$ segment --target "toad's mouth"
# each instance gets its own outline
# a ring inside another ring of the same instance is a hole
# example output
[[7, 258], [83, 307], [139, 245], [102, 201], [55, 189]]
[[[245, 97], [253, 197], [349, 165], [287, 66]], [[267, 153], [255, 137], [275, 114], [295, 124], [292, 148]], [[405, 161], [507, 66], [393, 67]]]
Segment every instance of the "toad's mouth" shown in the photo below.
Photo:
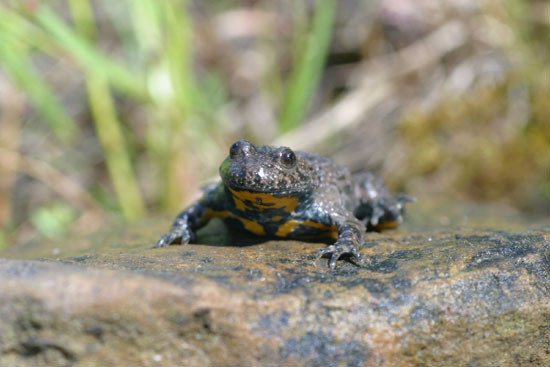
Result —
[[259, 187], [252, 185], [246, 185], [238, 184], [234, 182], [227, 182], [226, 180], [222, 180], [225, 186], [229, 189], [235, 191], [247, 192], [253, 194], [271, 194], [279, 197], [292, 196], [296, 196], [307, 191], [307, 186], [279, 187], [274, 187], [264, 186], [258, 185]]

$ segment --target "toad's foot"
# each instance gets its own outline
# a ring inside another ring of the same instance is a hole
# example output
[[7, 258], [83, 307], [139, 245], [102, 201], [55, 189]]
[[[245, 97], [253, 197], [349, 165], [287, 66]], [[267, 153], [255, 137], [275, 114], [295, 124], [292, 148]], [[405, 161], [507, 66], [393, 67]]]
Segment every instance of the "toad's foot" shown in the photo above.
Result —
[[190, 242], [194, 236], [187, 228], [181, 227], [176, 228], [172, 228], [169, 232], [165, 233], [157, 243], [155, 247], [159, 248], [161, 247], [165, 247], [169, 245], [178, 244], [186, 244]]
[[363, 264], [363, 261], [355, 246], [352, 241], [346, 240], [341, 240], [318, 251], [317, 256], [317, 260], [324, 257], [329, 257], [329, 262], [328, 264], [331, 270], [334, 270], [338, 259], [343, 256], [347, 256], [352, 258], [359, 264]]

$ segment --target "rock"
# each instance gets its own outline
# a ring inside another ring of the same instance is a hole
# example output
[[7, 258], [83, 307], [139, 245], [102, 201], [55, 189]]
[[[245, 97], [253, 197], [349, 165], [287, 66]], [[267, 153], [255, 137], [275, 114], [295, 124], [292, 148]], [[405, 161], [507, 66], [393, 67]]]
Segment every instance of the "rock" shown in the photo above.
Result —
[[0, 262], [0, 366], [402, 366], [550, 366], [550, 230], [548, 223], [493, 208], [423, 201], [411, 206], [405, 225], [398, 230], [367, 234], [368, 246], [360, 252], [371, 260], [363, 269], [342, 261], [333, 273], [326, 266], [326, 260], [314, 262], [316, 251], [324, 245], [289, 241], [266, 241], [256, 238], [229, 235], [221, 223], [215, 223], [200, 232], [201, 245], [175, 246], [153, 250], [153, 243], [169, 224], [169, 220], [62, 243], [35, 244], [13, 247], [3, 253]]

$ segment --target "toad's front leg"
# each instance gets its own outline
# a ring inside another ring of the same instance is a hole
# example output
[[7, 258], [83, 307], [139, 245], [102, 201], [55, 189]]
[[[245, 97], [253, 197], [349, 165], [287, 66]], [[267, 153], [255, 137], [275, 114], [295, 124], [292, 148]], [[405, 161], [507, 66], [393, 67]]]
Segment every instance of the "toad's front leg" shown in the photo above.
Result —
[[355, 217], [351, 216], [336, 220], [336, 224], [338, 228], [338, 237], [335, 243], [328, 246], [322, 249], [318, 252], [318, 259], [324, 257], [329, 257], [329, 266], [331, 269], [335, 269], [336, 263], [339, 258], [343, 256], [347, 256], [351, 257], [361, 264], [363, 262], [358, 250], [364, 245], [364, 234], [366, 230], [365, 226], [358, 220]]
[[224, 202], [223, 189], [218, 185], [213, 185], [205, 189], [205, 194], [198, 202], [189, 207], [178, 215], [171, 228], [168, 232], [163, 235], [156, 245], [156, 247], [164, 247], [173, 244], [186, 244], [196, 240], [196, 230], [206, 225], [208, 221], [223, 209]]

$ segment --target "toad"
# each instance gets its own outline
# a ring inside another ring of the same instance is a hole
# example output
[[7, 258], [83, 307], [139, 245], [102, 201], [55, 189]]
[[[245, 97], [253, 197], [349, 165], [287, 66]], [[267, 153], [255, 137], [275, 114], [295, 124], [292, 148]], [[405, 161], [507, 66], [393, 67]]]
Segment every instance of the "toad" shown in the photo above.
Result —
[[353, 174], [344, 166], [324, 157], [283, 147], [263, 146], [255, 145], [246, 140], [239, 140], [231, 146], [228, 157], [222, 162], [219, 171], [222, 181], [206, 188], [203, 197], [178, 215], [170, 230], [158, 240], [157, 247], [175, 244], [185, 244], [196, 241], [196, 231], [215, 217], [221, 218], [230, 226], [262, 236], [299, 239], [309, 239], [321, 236], [330, 237], [335, 241], [318, 252], [318, 258], [328, 257], [329, 268], [334, 269], [339, 258], [349, 258], [359, 263], [363, 262], [358, 250], [365, 244], [365, 231], [396, 227], [403, 219], [404, 204], [412, 199], [405, 195], [392, 195], [381, 179], [368, 172]]

